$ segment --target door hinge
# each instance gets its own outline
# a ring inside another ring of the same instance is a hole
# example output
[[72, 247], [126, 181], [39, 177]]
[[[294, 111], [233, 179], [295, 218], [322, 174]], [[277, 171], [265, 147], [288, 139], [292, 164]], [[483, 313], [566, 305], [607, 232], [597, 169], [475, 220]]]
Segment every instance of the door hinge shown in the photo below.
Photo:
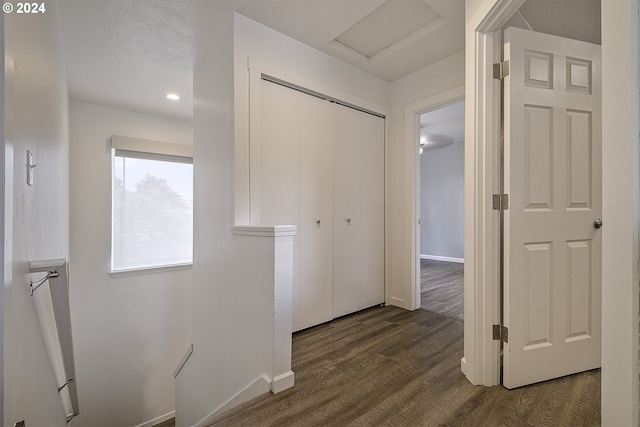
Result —
[[493, 64], [493, 78], [496, 79], [503, 79], [508, 76], [509, 76], [509, 60]]
[[493, 197], [493, 210], [508, 210], [509, 206], [509, 195], [507, 194], [494, 194]]
[[508, 328], [503, 325], [493, 325], [493, 340], [496, 340], [501, 342], [508, 343]]

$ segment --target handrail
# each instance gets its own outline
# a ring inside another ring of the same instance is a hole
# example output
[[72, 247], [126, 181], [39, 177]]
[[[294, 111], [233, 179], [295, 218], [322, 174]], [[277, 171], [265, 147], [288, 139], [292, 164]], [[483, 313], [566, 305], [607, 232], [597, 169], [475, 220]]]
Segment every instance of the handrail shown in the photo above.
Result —
[[[68, 400], [61, 395], [67, 418], [67, 422], [79, 414], [78, 396], [75, 378], [75, 368], [70, 311], [68, 280], [68, 264], [66, 259], [54, 259], [56, 260], [30, 261], [29, 268], [29, 273], [47, 273], [47, 275], [39, 280], [30, 282], [31, 296], [48, 280], [51, 297], [51, 301], [56, 329], [63, 372], [60, 376], [65, 379], [65, 383], [58, 386], [58, 394], [68, 391]], [[52, 370], [56, 370], [56, 364], [54, 360], [50, 360]], [[56, 357], [49, 350], [49, 358]], [[42, 318], [43, 322], [48, 321]], [[65, 407], [70, 404], [70, 408]]]

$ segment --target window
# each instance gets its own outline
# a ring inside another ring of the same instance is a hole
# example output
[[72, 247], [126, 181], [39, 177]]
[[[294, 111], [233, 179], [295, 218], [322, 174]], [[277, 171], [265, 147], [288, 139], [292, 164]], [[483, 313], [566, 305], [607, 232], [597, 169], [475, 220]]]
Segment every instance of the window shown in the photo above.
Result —
[[112, 272], [191, 264], [193, 257], [193, 168], [190, 146], [163, 143], [112, 136], [113, 172], [112, 193]]

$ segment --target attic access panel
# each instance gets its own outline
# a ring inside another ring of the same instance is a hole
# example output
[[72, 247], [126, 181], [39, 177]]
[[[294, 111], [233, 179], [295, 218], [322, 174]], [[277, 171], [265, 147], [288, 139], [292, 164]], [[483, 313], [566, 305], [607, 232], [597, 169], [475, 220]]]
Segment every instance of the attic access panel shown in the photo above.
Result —
[[366, 57], [371, 58], [382, 51], [427, 26], [441, 16], [423, 0], [387, 0], [380, 6], [336, 38], [335, 41], [342, 44]]

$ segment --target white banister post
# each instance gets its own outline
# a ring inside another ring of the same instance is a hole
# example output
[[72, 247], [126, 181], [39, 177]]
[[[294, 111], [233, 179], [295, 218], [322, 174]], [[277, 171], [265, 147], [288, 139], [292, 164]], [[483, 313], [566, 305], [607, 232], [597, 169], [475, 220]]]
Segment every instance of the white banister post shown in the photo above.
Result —
[[294, 386], [294, 374], [291, 368], [292, 338], [293, 264], [293, 241], [296, 231], [296, 226], [286, 225], [276, 226], [235, 226], [231, 228], [234, 235], [253, 236], [273, 239], [273, 362], [271, 391], [275, 394]]

